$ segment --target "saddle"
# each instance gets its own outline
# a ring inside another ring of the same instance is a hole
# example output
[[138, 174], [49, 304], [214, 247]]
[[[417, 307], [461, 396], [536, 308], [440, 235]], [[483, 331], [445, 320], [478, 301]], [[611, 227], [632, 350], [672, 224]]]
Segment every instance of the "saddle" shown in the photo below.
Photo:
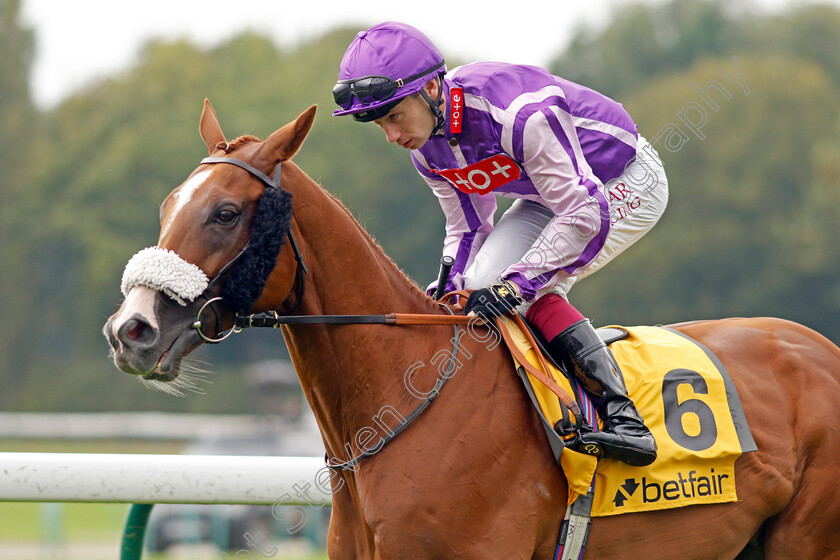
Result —
[[495, 323], [513, 356], [517, 371], [541, 421], [553, 454], [569, 482], [569, 506], [579, 497], [588, 495], [592, 500], [592, 516], [596, 517], [706, 503], [720, 503], [738, 500], [734, 480], [734, 462], [742, 453], [756, 450], [734, 384], [720, 361], [706, 348], [680, 332], [662, 327], [611, 327], [597, 330], [623, 371], [628, 392], [657, 441], [659, 451], [657, 460], [647, 467], [634, 467], [609, 459], [600, 461], [564, 446], [577, 430], [598, 429], [598, 419], [592, 399], [567, 371], [551, 357], [541, 336], [520, 317]]

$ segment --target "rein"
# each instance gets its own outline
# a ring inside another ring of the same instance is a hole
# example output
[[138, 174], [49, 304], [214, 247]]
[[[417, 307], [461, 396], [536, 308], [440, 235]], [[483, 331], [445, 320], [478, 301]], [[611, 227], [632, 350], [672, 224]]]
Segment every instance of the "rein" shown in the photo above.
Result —
[[[206, 343], [217, 344], [247, 327], [277, 327], [282, 324], [375, 324], [398, 325], [465, 325], [471, 319], [465, 316], [398, 313], [383, 315], [328, 315], [290, 316], [300, 304], [305, 290], [305, 277], [308, 271], [291, 228], [286, 234], [295, 255], [296, 267], [294, 286], [295, 301], [293, 305], [283, 305], [289, 308], [282, 316], [276, 311], [253, 315], [241, 315], [236, 313], [234, 317], [234, 326], [225, 333], [220, 332], [222, 314], [218, 304], [222, 302], [223, 298], [216, 296], [212, 289], [233, 266], [239, 261], [249, 248], [251, 244], [249, 240], [239, 253], [228, 262], [210, 282], [202, 295], [207, 302], [199, 309], [196, 320], [192, 325]], [[201, 160], [200, 164], [215, 164], [224, 163], [234, 165], [248, 172], [268, 188], [281, 190], [281, 163], [277, 164], [272, 178], [242, 160], [226, 157], [208, 157]], [[216, 335], [212, 337], [204, 333], [202, 317], [208, 307], [216, 318]]]
[[[482, 320], [475, 316], [396, 313], [381, 315], [329, 315], [283, 316], [274, 311], [263, 313], [236, 317], [234, 326], [223, 338], [252, 327], [278, 328], [282, 325], [321, 324], [380, 324], [392, 326], [423, 325], [454, 325], [455, 331], [449, 362], [430, 393], [395, 429], [390, 431], [373, 447], [345, 461], [340, 461], [335, 458], [326, 457], [326, 465], [333, 470], [356, 470], [361, 461], [375, 454], [413, 422], [437, 397], [446, 381], [452, 377], [456, 366], [461, 334], [459, 326]], [[512, 342], [509, 332], [502, 318], [496, 318], [495, 323], [517, 363], [542, 383], [558, 397], [563, 412], [562, 429], [567, 436], [578, 431], [585, 424], [585, 418], [576, 400], [551, 378], [545, 358], [538, 352], [541, 369], [533, 366]], [[512, 320], [522, 331], [535, 351], [538, 346], [520, 315], [514, 314]], [[451, 308], [440, 302], [441, 307], [452, 313]]]
[[[399, 426], [380, 439], [377, 445], [345, 461], [327, 457], [326, 462], [329, 468], [335, 470], [356, 470], [361, 461], [375, 454], [413, 422], [437, 397], [446, 381], [454, 375], [460, 343], [461, 331], [458, 326], [483, 319], [474, 316], [454, 315], [451, 307], [439, 301], [439, 305], [450, 315], [399, 313], [379, 315], [324, 315], [290, 316], [301, 303], [305, 289], [305, 277], [308, 271], [290, 226], [286, 234], [295, 255], [296, 267], [293, 290], [281, 306], [290, 308], [282, 315], [276, 311], [247, 315], [234, 312], [234, 325], [226, 332], [219, 332], [222, 321], [222, 311], [218, 306], [224, 299], [214, 294], [212, 289], [221, 279], [243, 256], [251, 245], [250, 239], [238, 254], [229, 261], [209, 283], [202, 296], [206, 301], [199, 310], [192, 326], [204, 341], [211, 344], [217, 344], [246, 328], [257, 327], [277, 328], [282, 325], [301, 325], [324, 324], [330, 325], [375, 324], [394, 326], [423, 325], [453, 325], [455, 330], [451, 357], [444, 371], [437, 380], [433, 389]], [[576, 401], [549, 377], [545, 361], [541, 358], [545, 374], [529, 364], [520, 354], [516, 360], [557, 395], [563, 408], [574, 416], [574, 425], [578, 428], [582, 425], [584, 418]], [[208, 157], [201, 160], [201, 164], [232, 164], [248, 172], [270, 189], [281, 191], [281, 163], [277, 164], [272, 178], [242, 160], [225, 157]], [[202, 317], [208, 306], [215, 317], [216, 336], [212, 337], [206, 335], [203, 330]], [[514, 315], [513, 319], [523, 331], [536, 350], [537, 346], [520, 316]], [[509, 343], [509, 336], [501, 318], [496, 318], [496, 326]], [[448, 277], [448, 268], [442, 268], [437, 295], [439, 300], [445, 273]], [[287, 301], [294, 294], [295, 299], [294, 305], [287, 305]], [[466, 295], [466, 292], [455, 292], [446, 296]], [[508, 343], [512, 351], [516, 348]]]
[[252, 327], [263, 327], [276, 328], [284, 324], [372, 324], [397, 325], [403, 326], [410, 325], [464, 325], [469, 323], [471, 317], [455, 315], [447, 315], [396, 313], [381, 315], [324, 315], [290, 316], [280, 315], [275, 310], [267, 313], [236, 317], [234, 322], [235, 326], [241, 329]]

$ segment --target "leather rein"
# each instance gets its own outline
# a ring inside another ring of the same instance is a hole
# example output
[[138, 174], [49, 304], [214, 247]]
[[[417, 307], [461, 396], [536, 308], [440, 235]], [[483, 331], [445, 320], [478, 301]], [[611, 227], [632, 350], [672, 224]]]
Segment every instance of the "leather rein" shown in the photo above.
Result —
[[[283, 324], [373, 324], [396, 325], [464, 325], [471, 319], [465, 316], [424, 314], [396, 313], [381, 315], [324, 315], [290, 316], [300, 304], [305, 290], [305, 276], [309, 273], [291, 228], [287, 236], [295, 256], [296, 264], [295, 280], [292, 292], [283, 304], [284, 314], [273, 311], [258, 314], [246, 315], [235, 314], [233, 327], [226, 332], [220, 332], [221, 318], [221, 311], [217, 306], [223, 299], [213, 293], [212, 288], [221, 282], [223, 277], [245, 253], [250, 245], [250, 240], [232, 260], [228, 262], [210, 282], [202, 296], [207, 301], [200, 309], [192, 326], [206, 343], [217, 344], [245, 328], [254, 327], [278, 327]], [[208, 157], [201, 160], [201, 164], [213, 164], [224, 163], [234, 165], [247, 171], [267, 187], [273, 189], [281, 189], [281, 164], [276, 165], [273, 179], [242, 160], [226, 157]], [[211, 337], [204, 333], [202, 317], [208, 307], [214, 313], [216, 320], [216, 334]], [[294, 296], [293, 303], [288, 301]], [[448, 307], [442, 306], [451, 313]]]
[[[293, 289], [282, 305], [284, 315], [275, 311], [246, 315], [235, 313], [233, 326], [226, 332], [220, 332], [222, 320], [222, 311], [219, 307], [223, 298], [214, 294], [212, 288], [221, 282], [223, 276], [243, 256], [250, 245], [250, 239], [238, 254], [222, 268], [218, 274], [210, 281], [202, 296], [206, 301], [199, 310], [192, 326], [204, 341], [211, 344], [217, 344], [246, 328], [257, 327], [277, 328], [282, 325], [305, 325], [318, 324], [337, 325], [360, 324], [377, 324], [395, 326], [424, 325], [454, 325], [455, 333], [449, 362], [430, 393], [423, 400], [394, 430], [390, 430], [376, 446], [344, 461], [327, 457], [327, 467], [336, 470], [356, 470], [361, 461], [373, 455], [399, 434], [435, 400], [446, 381], [453, 376], [456, 367], [461, 335], [459, 326], [482, 320], [474, 316], [455, 315], [451, 307], [438, 300], [440, 306], [450, 314], [430, 314], [394, 313], [379, 315], [313, 315], [291, 316], [301, 303], [305, 289], [305, 276], [309, 273], [290, 226], [287, 236], [295, 256], [296, 268]], [[576, 401], [551, 378], [533, 366], [509, 344], [517, 361], [558, 396], [564, 409], [570, 413], [567, 421], [576, 427], [581, 427], [584, 418]], [[208, 157], [201, 160], [201, 164], [231, 164], [245, 170], [264, 184], [266, 188], [281, 189], [281, 163], [277, 164], [272, 178], [242, 160], [226, 157]], [[208, 307], [215, 316], [215, 335], [211, 337], [203, 332], [202, 316]], [[514, 320], [526, 334], [534, 348], [538, 347], [519, 315], [514, 314]], [[495, 323], [505, 339], [509, 341], [509, 334], [498, 317]], [[458, 295], [467, 296], [466, 292], [455, 292], [446, 296]], [[545, 372], [549, 371], [541, 355], [542, 365]], [[295, 303], [288, 303], [293, 296]], [[441, 299], [438, 292], [436, 299]]]

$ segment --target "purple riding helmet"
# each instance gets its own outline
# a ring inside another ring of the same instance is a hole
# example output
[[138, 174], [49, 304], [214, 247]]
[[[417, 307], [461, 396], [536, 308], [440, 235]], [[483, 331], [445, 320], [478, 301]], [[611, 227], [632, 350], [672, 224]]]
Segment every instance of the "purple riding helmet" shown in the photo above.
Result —
[[334, 116], [351, 115], [359, 122], [369, 122], [385, 116], [403, 99], [411, 94], [419, 92], [429, 105], [438, 122], [435, 132], [444, 126], [445, 119], [440, 109], [443, 93], [441, 88], [436, 101], [431, 99], [422, 87], [430, 80], [446, 72], [445, 62], [440, 52], [426, 36], [414, 27], [399, 22], [384, 22], [357, 34], [345, 53], [339, 68], [339, 79], [333, 90], [335, 102], [341, 108], [333, 112]]

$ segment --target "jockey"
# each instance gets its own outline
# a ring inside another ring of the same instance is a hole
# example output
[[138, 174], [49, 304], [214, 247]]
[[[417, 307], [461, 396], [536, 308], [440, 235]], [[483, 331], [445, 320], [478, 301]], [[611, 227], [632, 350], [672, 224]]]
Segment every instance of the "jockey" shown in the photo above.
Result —
[[[339, 108], [333, 115], [352, 115], [356, 121], [377, 123], [389, 141], [410, 150], [414, 165], [438, 199], [447, 220], [443, 254], [455, 259], [446, 288], [472, 290], [464, 311], [492, 318], [516, 310], [527, 311], [525, 318], [541, 332], [556, 359], [574, 361], [571, 368], [587, 390], [601, 397], [598, 413], [603, 422], [603, 431], [582, 434], [572, 446], [580, 451], [642, 467], [656, 459], [656, 443], [626, 391], [621, 372], [588, 319], [570, 304], [566, 295], [576, 281], [596, 271], [651, 229], [664, 211], [669, 193], [662, 163], [652, 146], [639, 133], [622, 105], [590, 89], [555, 76], [538, 67], [488, 62], [468, 64], [448, 72], [440, 52], [421, 31], [401, 23], [387, 22], [358, 33], [344, 54], [333, 94]], [[496, 195], [516, 199], [495, 225]]]

